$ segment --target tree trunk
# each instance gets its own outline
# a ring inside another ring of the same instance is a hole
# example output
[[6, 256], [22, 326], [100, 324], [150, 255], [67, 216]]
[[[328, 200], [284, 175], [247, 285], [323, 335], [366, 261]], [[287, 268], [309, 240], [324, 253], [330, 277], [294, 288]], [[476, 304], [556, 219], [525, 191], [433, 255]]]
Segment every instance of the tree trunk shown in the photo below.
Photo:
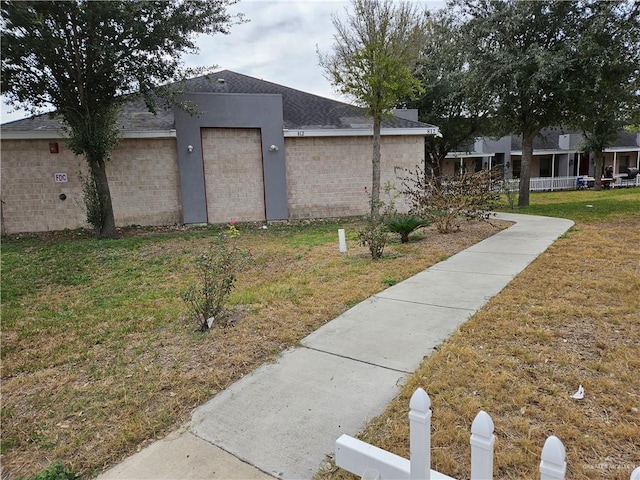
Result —
[[521, 166], [518, 205], [520, 207], [525, 207], [529, 206], [530, 188], [530, 168], [533, 151], [533, 141], [539, 130], [527, 134], [523, 134]]
[[601, 190], [602, 186], [601, 178], [602, 178], [604, 170], [604, 161], [603, 156], [601, 151], [593, 151], [595, 163], [593, 176], [594, 178], [594, 190]]
[[97, 196], [99, 204], [102, 221], [98, 234], [99, 238], [118, 238], [112, 205], [112, 201], [106, 171], [106, 163], [103, 158], [93, 159], [87, 158], [89, 165], [92, 178], [95, 183]]
[[373, 124], [373, 146], [372, 169], [372, 180], [371, 203], [371, 215], [374, 219], [378, 219], [380, 212], [380, 185], [381, 181], [380, 174], [380, 163], [381, 157], [380, 150], [381, 128], [381, 115], [374, 115]]

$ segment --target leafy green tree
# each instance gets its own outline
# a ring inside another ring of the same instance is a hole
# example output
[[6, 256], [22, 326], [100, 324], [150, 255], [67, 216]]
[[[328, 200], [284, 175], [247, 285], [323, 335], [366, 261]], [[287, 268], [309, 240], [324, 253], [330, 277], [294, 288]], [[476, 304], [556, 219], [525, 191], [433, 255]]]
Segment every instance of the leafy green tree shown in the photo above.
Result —
[[573, 81], [578, 75], [589, 74], [579, 70], [576, 40], [579, 36], [579, 2], [546, 0], [532, 1], [504, 0], [458, 0], [456, 6], [467, 19], [461, 30], [467, 54], [467, 63], [477, 97], [487, 107], [498, 135], [520, 134], [522, 138], [522, 154], [519, 199], [519, 206], [529, 205], [530, 169], [534, 139], [543, 127], [562, 124], [569, 117], [571, 104], [578, 94]]
[[86, 191], [95, 192], [92, 198], [97, 209], [93, 216], [100, 237], [117, 237], [106, 167], [111, 152], [118, 141], [119, 131], [117, 121], [120, 105], [129, 99], [127, 94], [138, 93], [144, 98], [150, 110], [155, 111], [158, 96], [171, 97], [166, 82], [179, 81], [189, 72], [182, 66], [181, 54], [196, 52], [196, 34], [226, 33], [235, 20], [225, 9], [237, 0], [212, 0], [192, 1], [170, 0], [159, 2], [137, 1], [92, 1], [75, 0], [66, 2], [46, 1], [2, 1], [2, 90], [14, 106], [31, 109], [33, 113], [52, 107], [68, 130], [70, 148], [75, 154], [84, 156], [89, 167], [91, 185]]
[[342, 93], [354, 99], [356, 103], [364, 107], [373, 120], [373, 137], [371, 214], [374, 219], [379, 216], [380, 184], [380, 141], [382, 120], [405, 97], [413, 98], [421, 91], [420, 81], [413, 75], [425, 40], [427, 17], [426, 12], [419, 12], [416, 6], [408, 2], [394, 2], [390, 0], [352, 0], [352, 12], [347, 11], [345, 22], [334, 15], [333, 22], [335, 29], [333, 53], [324, 55], [319, 52], [320, 63], [333, 85]]
[[571, 116], [569, 123], [583, 132], [585, 139], [584, 149], [594, 154], [595, 161], [595, 188], [599, 189], [601, 185], [600, 178], [604, 168], [602, 152], [615, 141], [618, 132], [631, 123], [640, 119], [640, 3], [625, 1], [609, 1], [605, 2], [590, 0], [583, 3], [581, 11], [583, 26], [579, 40], [578, 48], [582, 74], [578, 78], [580, 95], [576, 97], [573, 109], [576, 113]]
[[418, 108], [419, 120], [439, 126], [440, 135], [425, 137], [425, 161], [424, 172], [439, 178], [442, 174], [442, 164], [450, 151], [482, 134], [483, 111], [479, 107], [473, 94], [475, 86], [470, 79], [464, 45], [461, 39], [460, 30], [462, 23], [462, 18], [449, 10], [442, 9], [432, 15], [432, 21], [428, 23], [426, 35], [430, 40], [425, 44], [417, 75], [422, 85], [422, 94], [415, 100], [408, 99], [406, 103], [409, 108]]

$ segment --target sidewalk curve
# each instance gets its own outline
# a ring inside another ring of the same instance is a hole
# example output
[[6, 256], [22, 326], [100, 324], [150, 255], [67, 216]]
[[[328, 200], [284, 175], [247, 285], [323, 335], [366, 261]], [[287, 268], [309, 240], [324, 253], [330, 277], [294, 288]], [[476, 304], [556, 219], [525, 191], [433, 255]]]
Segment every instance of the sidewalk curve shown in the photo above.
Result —
[[395, 397], [401, 385], [433, 350], [573, 225], [573, 221], [556, 218], [500, 213], [497, 219], [513, 221], [514, 225], [434, 266], [363, 301], [302, 340], [300, 347], [286, 350], [275, 363], [263, 365], [228, 388], [194, 411], [190, 423], [182, 429], [155, 443], [99, 476], [101, 480], [127, 479], [311, 479], [333, 448], [335, 440], [344, 433], [354, 436]]

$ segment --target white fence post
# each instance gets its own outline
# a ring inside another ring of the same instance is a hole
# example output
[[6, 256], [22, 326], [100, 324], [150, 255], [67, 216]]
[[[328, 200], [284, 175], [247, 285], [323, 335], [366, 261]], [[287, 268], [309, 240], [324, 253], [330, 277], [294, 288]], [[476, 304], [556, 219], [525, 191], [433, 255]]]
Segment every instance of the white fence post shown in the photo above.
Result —
[[361, 480], [380, 480], [380, 474], [377, 470], [373, 469], [367, 469], [363, 474], [361, 478]]
[[541, 453], [540, 472], [540, 480], [564, 480], [566, 471], [565, 450], [564, 446], [558, 437], [552, 435], [546, 440]]
[[[386, 480], [391, 479], [430, 480], [433, 472], [434, 478], [444, 480], [456, 480], [437, 471], [432, 471], [430, 467], [431, 419], [430, 398], [422, 388], [418, 388], [411, 397], [409, 417], [410, 423], [410, 456], [409, 460], [344, 434], [335, 441], [335, 465], [359, 476], [364, 480]], [[490, 416], [485, 411], [480, 411], [473, 421], [471, 428], [471, 480], [492, 480], [493, 476], [494, 447], [495, 443], [494, 424]], [[566, 473], [566, 453], [563, 443], [553, 435], [547, 438], [542, 450], [539, 468], [540, 480], [564, 480]], [[640, 466], [631, 473], [630, 480], [640, 480]]]
[[472, 434], [470, 439], [471, 449], [471, 480], [492, 480], [493, 476], [493, 450], [495, 442], [494, 428], [494, 424], [490, 416], [485, 411], [480, 411], [477, 415], [472, 424], [471, 429]]
[[418, 388], [411, 397], [409, 417], [410, 423], [410, 480], [430, 480], [430, 451], [431, 419], [430, 398], [422, 388]]

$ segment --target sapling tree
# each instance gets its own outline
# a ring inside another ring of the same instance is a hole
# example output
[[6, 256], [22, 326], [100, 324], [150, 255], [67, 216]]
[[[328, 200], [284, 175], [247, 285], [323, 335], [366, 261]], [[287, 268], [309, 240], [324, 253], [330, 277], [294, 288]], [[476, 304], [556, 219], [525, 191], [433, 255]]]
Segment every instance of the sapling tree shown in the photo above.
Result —
[[334, 15], [333, 22], [335, 29], [333, 52], [329, 54], [319, 54], [320, 62], [331, 82], [339, 92], [353, 98], [357, 104], [365, 108], [367, 114], [371, 116], [373, 123], [372, 179], [370, 208], [372, 219], [378, 220], [380, 204], [380, 143], [382, 119], [396, 107], [401, 99], [414, 98], [421, 90], [420, 82], [415, 76], [415, 70], [426, 39], [425, 35], [428, 18], [426, 12], [419, 11], [414, 3], [385, 0], [351, 0], [352, 11], [348, 11], [344, 21]]

